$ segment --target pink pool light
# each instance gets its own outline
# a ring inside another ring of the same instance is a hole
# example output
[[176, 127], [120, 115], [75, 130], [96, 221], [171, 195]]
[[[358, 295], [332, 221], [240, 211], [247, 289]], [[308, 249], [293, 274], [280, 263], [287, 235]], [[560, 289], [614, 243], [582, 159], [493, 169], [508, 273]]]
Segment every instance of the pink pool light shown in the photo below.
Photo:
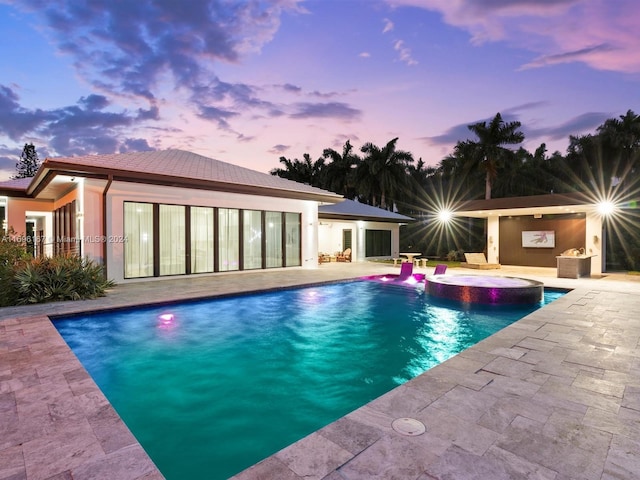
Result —
[[417, 274], [413, 274], [404, 280], [400, 279], [398, 274], [371, 275], [369, 276], [361, 277], [361, 279], [371, 281], [386, 283], [392, 283], [398, 285], [413, 286], [423, 281], [426, 275], [419, 273], [415, 273]]
[[411, 275], [410, 277], [405, 280], [405, 283], [412, 285], [414, 285], [418, 283], [418, 281], [414, 275]]
[[175, 325], [175, 318], [173, 314], [169, 313], [165, 313], [158, 316], [159, 322], [158, 326], [159, 328], [168, 329], [173, 328]]

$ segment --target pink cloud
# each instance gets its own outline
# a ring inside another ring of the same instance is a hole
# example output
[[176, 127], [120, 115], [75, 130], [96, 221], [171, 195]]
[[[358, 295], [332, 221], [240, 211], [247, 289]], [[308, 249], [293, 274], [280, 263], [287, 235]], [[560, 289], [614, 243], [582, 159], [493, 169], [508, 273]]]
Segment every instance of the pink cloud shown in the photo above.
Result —
[[526, 0], [386, 0], [394, 6], [412, 6], [440, 12], [446, 23], [465, 29], [470, 33], [472, 43], [479, 44], [486, 42], [504, 41], [517, 47], [526, 49], [537, 54], [531, 61], [523, 65], [521, 69], [545, 67], [562, 63], [581, 62], [595, 69], [632, 73], [640, 73], [640, 30], [636, 27], [640, 19], [640, 2], [635, 0]]

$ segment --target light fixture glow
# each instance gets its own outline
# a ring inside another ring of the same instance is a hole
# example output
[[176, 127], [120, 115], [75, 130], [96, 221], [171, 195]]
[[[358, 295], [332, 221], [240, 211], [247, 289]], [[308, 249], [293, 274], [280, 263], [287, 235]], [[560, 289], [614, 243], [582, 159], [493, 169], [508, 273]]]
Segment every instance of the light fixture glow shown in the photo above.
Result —
[[162, 329], [170, 329], [174, 327], [175, 325], [175, 318], [173, 314], [169, 313], [165, 313], [158, 316], [159, 322], [158, 327]]
[[597, 204], [597, 209], [600, 214], [606, 216], [612, 214], [616, 209], [616, 207], [614, 203], [610, 201], [602, 201]]
[[451, 211], [446, 209], [443, 209], [438, 211], [437, 216], [438, 220], [442, 222], [447, 223], [451, 220], [453, 215]]

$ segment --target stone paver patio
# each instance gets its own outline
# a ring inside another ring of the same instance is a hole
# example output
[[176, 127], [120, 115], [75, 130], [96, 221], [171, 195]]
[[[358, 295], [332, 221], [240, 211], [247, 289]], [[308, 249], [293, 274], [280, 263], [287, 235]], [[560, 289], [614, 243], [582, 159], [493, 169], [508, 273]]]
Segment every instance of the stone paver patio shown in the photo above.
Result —
[[[473, 274], [518, 276], [543, 281], [546, 285], [573, 289], [570, 293], [436, 367], [233, 477], [237, 480], [264, 479], [520, 479], [634, 479], [640, 468], [640, 277], [621, 275], [576, 280], [555, 278], [555, 269], [504, 267], [500, 270]], [[0, 480], [69, 479], [159, 479], [163, 477], [53, 327], [47, 315], [55, 315], [314, 283], [392, 271], [386, 264], [323, 264], [319, 269], [249, 272], [205, 277], [155, 280], [116, 287], [107, 297], [95, 300], [0, 309]], [[391, 428], [393, 420], [406, 417], [418, 420], [426, 426], [426, 434], [405, 437]], [[452, 274], [470, 271], [449, 269]]]

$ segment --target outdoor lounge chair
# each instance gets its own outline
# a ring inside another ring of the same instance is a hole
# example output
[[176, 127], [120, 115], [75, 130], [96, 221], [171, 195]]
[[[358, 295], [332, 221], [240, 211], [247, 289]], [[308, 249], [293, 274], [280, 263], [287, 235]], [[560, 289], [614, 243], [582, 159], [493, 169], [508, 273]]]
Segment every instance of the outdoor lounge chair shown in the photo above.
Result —
[[502, 266], [499, 264], [488, 263], [484, 254], [485, 253], [464, 253], [466, 262], [461, 262], [460, 266], [469, 268], [482, 269], [498, 269]]
[[443, 274], [445, 273], [447, 269], [447, 265], [445, 264], [437, 264], [434, 271], [434, 275], [438, 275]]
[[400, 273], [397, 278], [397, 281], [402, 281], [407, 279], [412, 276], [413, 270], [413, 263], [411, 262], [404, 262], [401, 264], [401, 268]]
[[336, 255], [336, 261], [339, 262], [351, 262], [351, 248], [347, 248], [340, 254]]

